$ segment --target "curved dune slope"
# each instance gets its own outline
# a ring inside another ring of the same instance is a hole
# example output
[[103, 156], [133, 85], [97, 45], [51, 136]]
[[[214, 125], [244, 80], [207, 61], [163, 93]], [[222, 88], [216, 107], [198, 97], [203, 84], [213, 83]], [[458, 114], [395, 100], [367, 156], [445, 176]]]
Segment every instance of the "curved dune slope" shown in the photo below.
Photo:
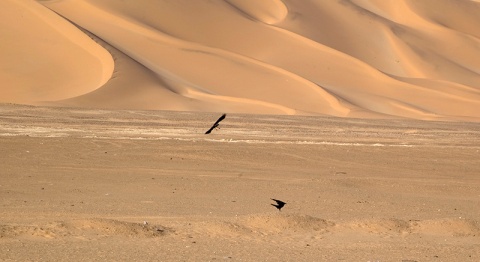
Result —
[[40, 101], [55, 101], [81, 95], [93, 91], [107, 82], [111, 76], [114, 66], [114, 62], [111, 56], [106, 50], [99, 46], [75, 26], [43, 6], [32, 0], [17, 1], [13, 0], [5, 0], [0, 2], [0, 33], [1, 37], [0, 46], [0, 96], [1, 102], [28, 103], [36, 103]]
[[[6, 85], [1, 88], [0, 99], [5, 102], [129, 109], [154, 109], [278, 114], [312, 114], [355, 117], [404, 117], [421, 119], [480, 120], [480, 17], [480, 4], [474, 1], [434, 0], [417, 1], [411, 0], [349, 0], [337, 1], [251, 0], [199, 1], [179, 0], [174, 1], [60, 0], [18, 1], [8, 0], [1, 3], [2, 21], [0, 31], [9, 36], [1, 48], [8, 60], [2, 60], [1, 78]], [[115, 61], [115, 69], [112, 75], [112, 55]]]

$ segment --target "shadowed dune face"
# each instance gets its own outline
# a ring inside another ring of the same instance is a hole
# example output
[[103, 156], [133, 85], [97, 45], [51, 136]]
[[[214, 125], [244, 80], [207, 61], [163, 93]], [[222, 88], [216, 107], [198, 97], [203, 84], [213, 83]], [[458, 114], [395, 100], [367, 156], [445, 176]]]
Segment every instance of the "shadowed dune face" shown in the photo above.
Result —
[[69, 0], [13, 1], [0, 2], [1, 17], [0, 30], [7, 40], [1, 42], [2, 62], [0, 102], [123, 109], [148, 109], [275, 114], [313, 114], [352, 117], [398, 117], [476, 121], [480, 120], [480, 20], [477, 15], [480, 11], [480, 3], [466, 0], [414, 1], [351, 0], [333, 1], [294, 1], [290, 0], [248, 1], [185, 1], [144, 0], [130, 1], [100, 0], [73, 1]]

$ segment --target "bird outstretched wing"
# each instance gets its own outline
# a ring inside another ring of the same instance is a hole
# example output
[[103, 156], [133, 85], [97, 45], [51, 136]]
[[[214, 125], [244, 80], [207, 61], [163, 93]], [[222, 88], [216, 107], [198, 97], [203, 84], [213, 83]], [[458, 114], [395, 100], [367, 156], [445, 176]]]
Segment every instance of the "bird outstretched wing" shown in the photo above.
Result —
[[280, 210], [281, 210], [282, 207], [285, 206], [286, 203], [280, 200], [275, 199], [271, 198], [272, 200], [276, 202], [276, 206], [275, 204], [270, 204], [273, 206]]
[[272, 197], [272, 200], [276, 202], [278, 204], [285, 205], [286, 203], [280, 200], [274, 199]]
[[210, 129], [205, 132], [205, 134], [210, 134], [214, 129], [218, 127], [220, 122], [225, 119], [226, 115], [227, 114], [223, 114], [212, 126]]

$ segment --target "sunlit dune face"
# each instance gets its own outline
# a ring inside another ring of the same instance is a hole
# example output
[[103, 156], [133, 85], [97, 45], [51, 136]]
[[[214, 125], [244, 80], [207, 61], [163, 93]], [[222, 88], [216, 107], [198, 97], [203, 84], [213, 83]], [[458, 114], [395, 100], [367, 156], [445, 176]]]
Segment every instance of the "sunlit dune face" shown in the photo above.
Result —
[[335, 1], [292, 0], [246, 1], [186, 1], [139, 0], [135, 1], [97, 0], [75, 1], [18, 1], [8, 0], [0, 2], [0, 32], [5, 40], [0, 43], [2, 85], [0, 91], [0, 102], [102, 108], [232, 112], [258, 114], [291, 114], [370, 118], [403, 117], [430, 120], [436, 119], [478, 121], [480, 116], [480, 52], [480, 3], [473, 1], [430, 0], [422, 1], [367, 1], [363, 0]]

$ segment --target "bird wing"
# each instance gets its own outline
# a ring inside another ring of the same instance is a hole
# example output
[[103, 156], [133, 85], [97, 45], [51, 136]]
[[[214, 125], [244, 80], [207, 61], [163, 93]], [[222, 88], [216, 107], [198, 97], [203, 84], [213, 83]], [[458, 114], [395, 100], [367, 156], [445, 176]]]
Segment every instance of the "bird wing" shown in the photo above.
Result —
[[272, 197], [272, 200], [276, 202], [278, 204], [282, 205], [286, 204], [286, 203], [280, 200], [274, 199]]
[[205, 134], [210, 134], [213, 129], [213, 127], [210, 128], [210, 129], [205, 132]]
[[219, 122], [223, 120], [224, 118], [225, 120], [226, 114], [223, 114], [212, 126], [209, 130], [207, 130], [205, 134], [210, 134], [212, 130], [219, 126]]
[[214, 129], [219, 126], [218, 125], [216, 122], [209, 130], [207, 130], [205, 134], [210, 134], [211, 132], [212, 130], [213, 132], [213, 128]]
[[217, 125], [218, 127], [219, 122], [221, 122], [224, 118], [225, 120], [226, 114], [224, 114], [215, 122], [214, 126]]

